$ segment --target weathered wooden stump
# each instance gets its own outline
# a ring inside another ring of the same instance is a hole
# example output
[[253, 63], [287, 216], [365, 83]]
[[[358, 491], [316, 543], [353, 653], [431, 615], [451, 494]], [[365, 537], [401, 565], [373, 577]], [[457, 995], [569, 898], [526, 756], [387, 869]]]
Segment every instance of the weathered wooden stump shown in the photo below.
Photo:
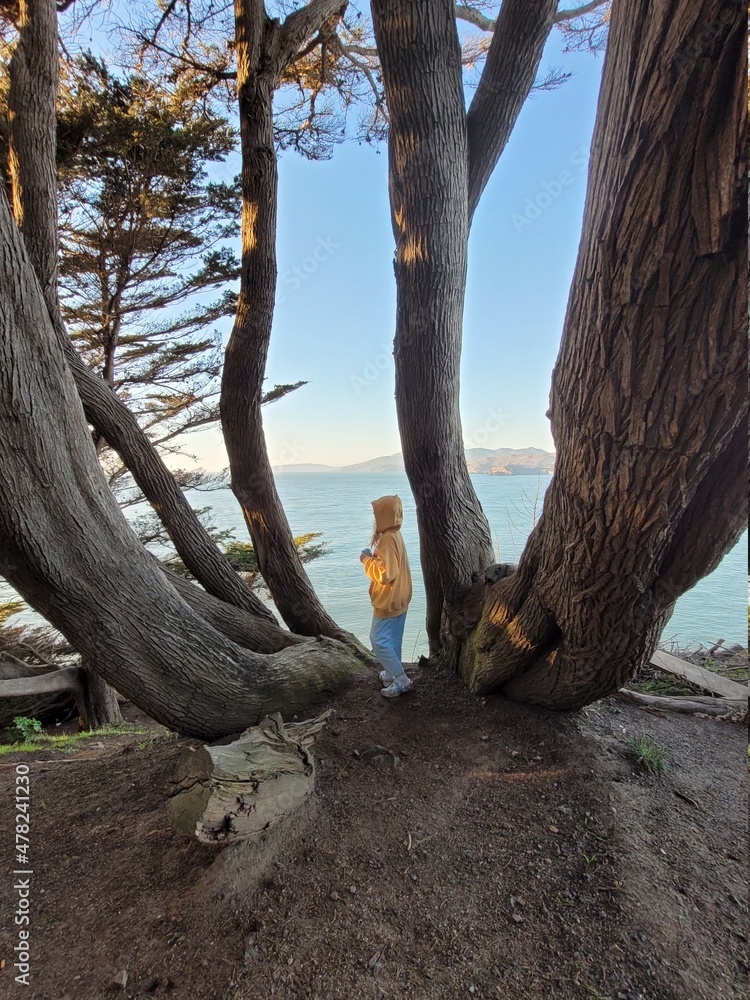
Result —
[[179, 758], [167, 808], [169, 820], [178, 833], [211, 844], [231, 844], [236, 842], [257, 840], [307, 803], [314, 792], [315, 768], [309, 748], [329, 713], [314, 720], [286, 725], [279, 714], [271, 715], [230, 744], [187, 749]]

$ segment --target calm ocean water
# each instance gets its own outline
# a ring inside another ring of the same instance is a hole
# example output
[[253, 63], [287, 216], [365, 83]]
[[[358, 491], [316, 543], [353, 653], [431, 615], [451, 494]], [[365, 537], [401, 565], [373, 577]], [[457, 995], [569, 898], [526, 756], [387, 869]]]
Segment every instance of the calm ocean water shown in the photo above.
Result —
[[[403, 531], [414, 575], [414, 594], [405, 629], [404, 658], [411, 660], [426, 651], [425, 602], [419, 562], [419, 549], [414, 502], [404, 473], [279, 475], [276, 482], [295, 535], [318, 530], [327, 544], [326, 554], [306, 566], [318, 594], [332, 617], [367, 644], [371, 615], [367, 592], [368, 584], [359, 560], [360, 550], [369, 543], [372, 527], [371, 499], [396, 492], [403, 500], [405, 517]], [[747, 532], [734, 549], [727, 554], [719, 567], [680, 599], [661, 640], [692, 648], [722, 639], [747, 646]], [[491, 527], [498, 561], [516, 562], [538, 513], [550, 478], [473, 475], [473, 483]], [[215, 524], [221, 528], [233, 528], [238, 541], [247, 538], [244, 522], [230, 489], [198, 494], [189, 497], [195, 507], [213, 506]], [[13, 596], [9, 587], [0, 584], [0, 600]], [[14, 621], [34, 621], [34, 615], [25, 615]]]
[[[403, 656], [409, 660], [426, 651], [425, 600], [419, 564], [419, 547], [414, 502], [404, 473], [279, 475], [276, 482], [294, 534], [321, 531], [328, 548], [326, 554], [305, 567], [326, 609], [339, 624], [367, 642], [371, 615], [367, 592], [368, 583], [359, 560], [360, 550], [369, 543], [372, 527], [371, 500], [383, 495], [398, 493], [404, 503], [404, 535], [414, 575], [414, 598], [407, 617]], [[726, 642], [747, 645], [747, 537], [746, 533], [717, 569], [680, 599], [661, 640], [692, 648], [724, 638]], [[516, 562], [539, 511], [550, 477], [475, 475], [471, 478], [492, 530], [498, 561]], [[229, 489], [195, 496], [195, 506], [213, 506], [215, 523], [222, 528], [234, 528], [237, 540], [246, 538], [244, 523], [235, 500]]]

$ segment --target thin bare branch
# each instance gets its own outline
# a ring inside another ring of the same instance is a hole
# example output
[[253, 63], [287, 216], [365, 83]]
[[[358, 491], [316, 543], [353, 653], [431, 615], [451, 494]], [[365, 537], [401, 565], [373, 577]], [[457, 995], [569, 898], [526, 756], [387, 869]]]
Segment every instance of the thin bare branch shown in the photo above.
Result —
[[469, 145], [469, 212], [471, 218], [487, 182], [508, 140], [523, 105], [534, 84], [547, 38], [553, 26], [557, 0], [505, 0], [500, 10], [484, 70], [467, 115], [467, 125]]
[[174, 60], [185, 68], [204, 73], [218, 81], [225, 81], [236, 80], [237, 76], [236, 71], [220, 70], [216, 67], [201, 63], [189, 57], [163, 47], [156, 42], [139, 33], [135, 33], [135, 37], [139, 40], [144, 47], [149, 47], [170, 59]]
[[148, 43], [154, 45], [162, 27], [177, 7], [178, 0], [170, 0], [165, 9], [161, 17], [155, 27], [151, 38]]
[[[455, 5], [455, 13], [457, 18], [471, 24], [486, 32], [494, 32], [497, 21], [488, 17], [476, 8], [465, 5]], [[554, 24], [570, 21], [584, 16], [599, 8], [607, 5], [610, 0], [589, 0], [591, 1], [577, 8], [557, 11], [553, 19]]]
[[554, 20], [555, 24], [576, 19], [582, 17], [607, 4], [609, 0], [590, 0], [590, 2], [575, 9], [557, 11]]
[[475, 8], [465, 5], [455, 5], [455, 14], [457, 18], [473, 25], [486, 32], [494, 32], [496, 21], [488, 17]]
[[281, 28], [276, 66], [279, 76], [294, 61], [299, 51], [308, 39], [319, 31], [322, 26], [328, 19], [337, 15], [343, 17], [349, 0], [312, 0], [307, 5], [292, 13], [285, 19]]

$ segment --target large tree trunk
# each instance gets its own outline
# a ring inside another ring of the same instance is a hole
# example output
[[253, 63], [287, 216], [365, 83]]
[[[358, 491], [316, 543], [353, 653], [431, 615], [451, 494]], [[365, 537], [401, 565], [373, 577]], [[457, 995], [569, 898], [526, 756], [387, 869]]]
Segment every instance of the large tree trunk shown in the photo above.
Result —
[[396, 247], [397, 312], [395, 342], [396, 403], [405, 467], [416, 503], [427, 604], [427, 629], [431, 653], [465, 631], [472, 618], [468, 595], [482, 583], [486, 566], [493, 561], [490, 532], [466, 468], [459, 407], [459, 376], [468, 232], [468, 149], [459, 46], [452, 3], [447, 0], [373, 0], [372, 11], [390, 116], [389, 149], [390, 197]]
[[19, 9], [19, 36], [9, 69], [9, 167], [14, 215], [40, 283], [49, 312], [63, 346], [88, 418], [97, 431], [118, 453], [165, 526], [187, 568], [212, 595], [275, 624], [273, 614], [241, 580], [213, 542], [130, 409], [120, 400], [110, 385], [87, 367], [66, 335], [60, 311], [57, 284], [58, 241], [55, 150], [58, 49], [55, 0], [22, 0]]
[[55, 151], [58, 62], [57, 12], [54, 0], [19, 0], [17, 21], [18, 37], [9, 68], [8, 116], [9, 132], [8, 168], [11, 182], [13, 212], [47, 302], [57, 304], [58, 252], [57, 225], [57, 193]]
[[273, 95], [285, 67], [297, 53], [299, 46], [338, 8], [346, 7], [340, 0], [317, 0], [288, 18], [283, 26], [267, 17], [263, 0], [235, 0], [237, 78], [242, 160], [242, 250], [240, 292], [234, 327], [225, 353], [220, 406], [223, 432], [230, 463], [232, 488], [241, 506], [252, 539], [260, 571], [284, 621], [297, 634], [347, 637], [323, 608], [305, 572], [276, 489], [264, 437], [261, 408], [267, 356], [273, 318], [276, 286], [277, 164], [273, 126]]
[[242, 730], [272, 711], [292, 714], [329, 693], [365, 669], [352, 651], [333, 639], [310, 640], [267, 656], [251, 653], [229, 640], [188, 607], [132, 533], [102, 477], [79, 398], [4, 194], [0, 198], [0, 436], [3, 442], [3, 477], [0, 486], [0, 571], [28, 602], [65, 635], [90, 667], [157, 720], [178, 731], [208, 739]]
[[164, 525], [177, 551], [188, 570], [210, 594], [223, 601], [275, 625], [274, 615], [239, 577], [206, 531], [177, 483], [132, 412], [109, 385], [87, 367], [63, 330], [56, 324], [58, 334], [88, 420], [120, 457]]
[[[57, 198], [55, 149], [57, 128], [56, 107], [58, 84], [58, 56], [57, 11], [54, 0], [20, 0], [18, 8], [18, 39], [10, 62], [8, 102], [9, 139], [8, 167], [11, 185], [13, 213], [38, 279], [51, 316], [59, 317]], [[89, 728], [122, 721], [115, 692], [97, 675], [90, 671], [80, 689], [79, 709]]]
[[479, 617], [485, 569], [492, 561], [490, 531], [466, 469], [459, 409], [459, 378], [468, 231], [477, 204], [532, 87], [556, 10], [556, 0], [505, 0], [496, 23], [486, 64], [468, 114], [465, 110], [460, 55], [453, 5], [445, 0], [373, 0], [373, 17], [390, 117], [389, 152], [391, 210], [396, 241], [397, 321], [395, 343], [396, 401], [406, 470], [416, 502], [427, 603], [427, 630], [431, 652], [454, 666], [462, 643]]
[[488, 588], [482, 622], [463, 654], [462, 675], [479, 693], [501, 689], [514, 697], [560, 708], [577, 707], [618, 689], [650, 655], [676, 599], [719, 563], [746, 525], [747, 455], [747, 313], [745, 111], [746, 90], [745, 11], [740, 3], [721, 0], [615, 1], [595, 131], [582, 238], [552, 390], [550, 415], [559, 459], [542, 513], [514, 576]]
[[81, 718], [86, 729], [95, 730], [107, 725], [119, 725], [123, 721], [119, 706], [117, 694], [113, 688], [105, 682], [95, 669], [89, 669], [84, 663], [83, 670], [85, 679], [81, 709]]

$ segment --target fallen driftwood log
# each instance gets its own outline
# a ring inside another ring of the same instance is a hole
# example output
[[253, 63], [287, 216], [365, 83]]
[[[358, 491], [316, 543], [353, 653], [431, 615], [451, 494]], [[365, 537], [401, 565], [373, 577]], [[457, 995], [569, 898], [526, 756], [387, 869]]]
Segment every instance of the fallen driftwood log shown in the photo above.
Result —
[[[0, 697], [24, 697], [61, 692], [68, 692], [78, 701], [84, 695], [80, 668], [72, 666], [59, 669], [37, 668], [24, 664], [23, 671], [6, 662], [4, 672], [4, 679], [0, 681]], [[15, 669], [14, 677], [8, 677], [8, 672]]]
[[658, 649], [651, 658], [650, 664], [658, 669], [677, 676], [702, 689], [723, 698], [727, 698], [731, 700], [741, 699], [748, 700], [748, 686], [740, 684], [713, 672], [704, 667], [695, 665]]
[[738, 720], [746, 715], [748, 706], [747, 698], [718, 698], [698, 696], [663, 696], [649, 695], [623, 688], [617, 692], [617, 697], [628, 702], [647, 708], [670, 711], [687, 714], [698, 714]]
[[59, 667], [31, 665], [7, 653], [0, 658], [0, 699], [41, 699], [40, 705], [46, 700], [53, 704], [56, 696], [68, 696], [73, 699], [86, 728], [93, 729], [108, 723], [118, 723], [122, 721], [115, 692], [94, 672], [77, 665]]
[[29, 664], [8, 653], [4, 653], [0, 659], [0, 680], [9, 680], [24, 677], [38, 677], [48, 674], [52, 668], [47, 665], [37, 665]]
[[270, 716], [229, 744], [186, 749], [179, 759], [167, 808], [168, 817], [175, 830], [182, 835], [196, 838], [203, 843], [227, 844], [259, 838], [294, 813], [310, 799], [314, 790], [315, 768], [309, 748], [330, 713], [326, 713], [315, 720], [285, 724], [279, 714]]

